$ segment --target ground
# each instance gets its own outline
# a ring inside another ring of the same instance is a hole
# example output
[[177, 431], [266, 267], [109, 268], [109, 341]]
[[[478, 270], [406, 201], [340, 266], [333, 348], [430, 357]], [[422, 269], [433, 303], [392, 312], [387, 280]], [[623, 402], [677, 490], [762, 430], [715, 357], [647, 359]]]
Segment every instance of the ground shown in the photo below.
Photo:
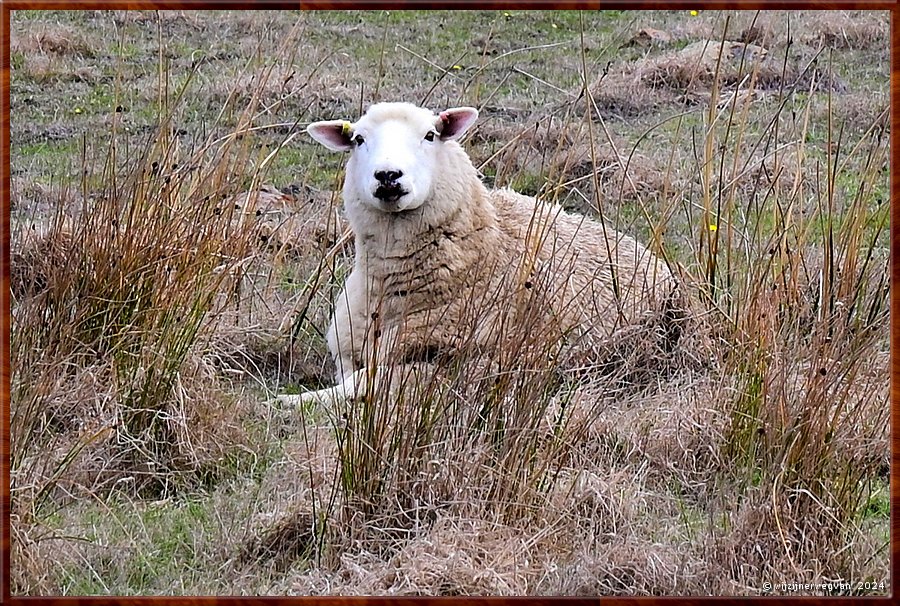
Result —
[[[11, 455], [12, 593], [29, 595], [272, 594], [536, 595], [888, 594], [888, 197], [889, 17], [887, 12], [507, 11], [404, 12], [13, 11], [10, 29], [12, 318]], [[322, 409], [284, 410], [271, 396], [329, 384], [334, 369], [323, 340], [331, 305], [353, 259], [340, 210], [341, 157], [317, 145], [302, 131], [311, 120], [355, 117], [378, 100], [408, 100], [430, 107], [477, 106], [482, 116], [463, 143], [488, 186], [508, 186], [588, 215], [636, 237], [670, 262], [691, 289], [697, 323], [696, 344], [675, 371], [650, 369], [634, 379], [548, 373], [540, 393], [511, 385], [502, 395], [473, 387], [466, 407], [449, 404], [424, 433], [395, 431], [400, 404], [376, 401], [342, 418]], [[498, 422], [528, 419], [528, 432], [476, 429], [479, 412]]]

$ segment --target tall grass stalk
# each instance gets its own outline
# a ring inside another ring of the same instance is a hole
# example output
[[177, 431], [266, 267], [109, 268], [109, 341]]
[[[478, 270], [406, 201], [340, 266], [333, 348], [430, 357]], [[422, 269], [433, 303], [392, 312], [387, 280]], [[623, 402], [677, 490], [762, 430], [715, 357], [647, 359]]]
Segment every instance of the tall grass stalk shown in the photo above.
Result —
[[[814, 79], [805, 106], [792, 110], [802, 116], [801, 122], [787, 120], [784, 111], [799, 101], [789, 98], [779, 102], [771, 121], [777, 128], [755, 133], [745, 111], [754, 92], [755, 67], [741, 65], [748, 82], [743, 109], [739, 112], [736, 93], [726, 108], [716, 108], [717, 89], [714, 85], [706, 120], [702, 163], [697, 167], [702, 175], [703, 210], [697, 253], [697, 280], [703, 287], [716, 329], [731, 345], [722, 358], [726, 376], [734, 377], [736, 389], [730, 408], [731, 424], [723, 450], [743, 491], [766, 485], [770, 491], [770, 508], [779, 533], [781, 554], [798, 567], [825, 544], [845, 544], [858, 532], [858, 512], [867, 499], [873, 467], [851, 463], [842, 436], [864, 426], [871, 432], [887, 422], [887, 407], [874, 419], [864, 420], [882, 394], [852, 388], [870, 361], [870, 352], [884, 342], [888, 308], [884, 269], [887, 214], [864, 193], [872, 191], [887, 159], [884, 123], [872, 125], [852, 152], [861, 155], [854, 163], [866, 168], [858, 173], [838, 173], [850, 160], [840, 157], [843, 130], [832, 122], [831, 92], [827, 93], [824, 157], [807, 150]], [[754, 160], [749, 153], [757, 149], [776, 160], [768, 183], [753, 185], [753, 205], [747, 208], [738, 198], [739, 184]], [[802, 526], [802, 533], [788, 531]]]

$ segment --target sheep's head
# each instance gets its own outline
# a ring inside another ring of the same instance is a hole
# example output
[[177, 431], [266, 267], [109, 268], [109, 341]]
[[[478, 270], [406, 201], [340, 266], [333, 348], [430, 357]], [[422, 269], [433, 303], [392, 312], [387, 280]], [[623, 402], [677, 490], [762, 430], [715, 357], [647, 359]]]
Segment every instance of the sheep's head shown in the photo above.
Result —
[[311, 123], [307, 130], [312, 137], [330, 149], [337, 151], [350, 151], [344, 190], [348, 203], [359, 202], [383, 212], [400, 212], [414, 209], [423, 205], [431, 195], [435, 172], [442, 169], [442, 159], [447, 142], [458, 139], [475, 121], [478, 114], [476, 109], [467, 107], [449, 109], [437, 115], [428, 110], [406, 103], [380, 103], [373, 106], [355, 123], [339, 120]]

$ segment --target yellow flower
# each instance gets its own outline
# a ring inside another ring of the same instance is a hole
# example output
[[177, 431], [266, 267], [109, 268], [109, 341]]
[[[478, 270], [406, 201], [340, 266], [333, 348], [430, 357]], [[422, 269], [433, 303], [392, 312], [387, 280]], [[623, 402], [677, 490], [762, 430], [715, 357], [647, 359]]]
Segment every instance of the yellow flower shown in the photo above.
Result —
[[79, 107], [75, 107], [73, 111], [74, 111], [75, 114], [81, 114], [83, 110]]
[[451, 69], [456, 70], [461, 70], [462, 68], [462, 66], [458, 65], [453, 65], [451, 68]]
[[697, 10], [691, 10], [690, 13], [691, 16], [695, 17], [699, 15], [699, 11]]
[[709, 229], [712, 233], [713, 232], [717, 231], [717, 225], [713, 224], [712, 224], [709, 225]]

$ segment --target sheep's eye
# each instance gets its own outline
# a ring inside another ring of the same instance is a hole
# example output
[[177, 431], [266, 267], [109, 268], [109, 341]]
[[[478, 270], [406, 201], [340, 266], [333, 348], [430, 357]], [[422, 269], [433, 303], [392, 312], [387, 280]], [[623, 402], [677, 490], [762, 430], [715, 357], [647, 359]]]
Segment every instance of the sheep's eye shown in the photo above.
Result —
[[429, 131], [425, 136], [425, 140], [430, 142], [434, 140], [435, 135], [435, 131]]
[[363, 137], [360, 135], [356, 135], [353, 140], [356, 144], [357, 146], [361, 146], [365, 141]]

